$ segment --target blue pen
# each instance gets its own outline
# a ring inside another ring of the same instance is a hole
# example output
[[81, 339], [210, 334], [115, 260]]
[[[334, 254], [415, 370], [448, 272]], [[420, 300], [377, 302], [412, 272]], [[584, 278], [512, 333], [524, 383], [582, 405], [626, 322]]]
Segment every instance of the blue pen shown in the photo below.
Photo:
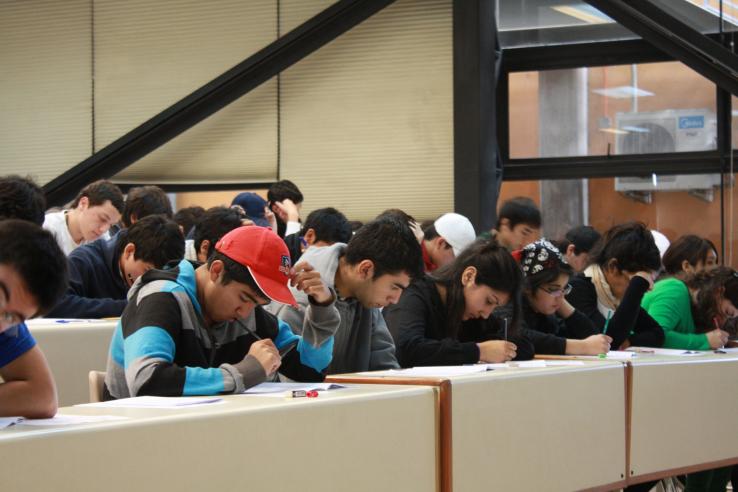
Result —
[[608, 310], [608, 314], [607, 316], [605, 326], [604, 324], [603, 334], [606, 334], [607, 332], [608, 326], [612, 315], [612, 311], [610, 310]]

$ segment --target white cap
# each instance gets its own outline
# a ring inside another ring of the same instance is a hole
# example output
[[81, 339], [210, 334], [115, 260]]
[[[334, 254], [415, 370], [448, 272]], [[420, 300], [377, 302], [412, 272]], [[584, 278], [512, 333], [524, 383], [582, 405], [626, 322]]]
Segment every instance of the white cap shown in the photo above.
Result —
[[474, 228], [469, 219], [459, 214], [453, 213], [446, 213], [439, 218], [434, 222], [434, 226], [439, 236], [443, 237], [452, 248], [455, 256], [458, 256], [461, 252], [464, 249], [476, 239], [476, 234]]
[[662, 258], [669, 247], [670, 243], [669, 239], [662, 233], [656, 230], [650, 230], [650, 231], [654, 239], [656, 245], [659, 251]]

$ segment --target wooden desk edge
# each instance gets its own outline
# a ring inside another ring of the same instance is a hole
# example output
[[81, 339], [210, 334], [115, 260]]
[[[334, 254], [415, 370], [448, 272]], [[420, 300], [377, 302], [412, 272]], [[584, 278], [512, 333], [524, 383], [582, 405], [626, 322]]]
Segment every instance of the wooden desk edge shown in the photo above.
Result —
[[436, 410], [439, 417], [439, 426], [438, 433], [440, 437], [439, 448], [439, 472], [438, 480], [441, 492], [453, 492], [452, 459], [452, 426], [451, 381], [443, 378], [406, 378], [390, 376], [384, 377], [375, 377], [344, 375], [331, 375], [326, 377], [326, 382], [365, 384], [382, 384], [428, 386], [439, 388], [439, 397]]

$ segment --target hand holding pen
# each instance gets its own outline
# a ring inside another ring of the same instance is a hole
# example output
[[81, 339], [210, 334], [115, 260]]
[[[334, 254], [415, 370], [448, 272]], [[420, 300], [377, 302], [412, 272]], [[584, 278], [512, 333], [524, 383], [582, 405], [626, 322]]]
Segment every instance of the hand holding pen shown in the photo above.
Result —
[[712, 349], [722, 349], [728, 341], [729, 335], [727, 332], [722, 330], [717, 316], [713, 318], [713, 322], [715, 329], [711, 331], [706, 333], [707, 338], [709, 344]]

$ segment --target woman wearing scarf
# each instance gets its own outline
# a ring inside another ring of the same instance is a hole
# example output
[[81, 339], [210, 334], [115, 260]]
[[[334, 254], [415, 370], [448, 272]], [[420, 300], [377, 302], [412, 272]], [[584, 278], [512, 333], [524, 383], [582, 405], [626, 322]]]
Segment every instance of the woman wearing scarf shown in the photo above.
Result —
[[570, 282], [572, 289], [566, 298], [573, 307], [588, 316], [599, 333], [605, 333], [612, 338], [612, 349], [624, 349], [630, 346], [662, 347], [664, 340], [664, 332], [660, 326], [641, 306], [643, 295], [653, 287], [653, 278], [661, 266], [659, 251], [649, 230], [641, 223], [631, 222], [615, 226], [607, 231], [591, 253], [592, 264], [581, 274], [575, 275]]

